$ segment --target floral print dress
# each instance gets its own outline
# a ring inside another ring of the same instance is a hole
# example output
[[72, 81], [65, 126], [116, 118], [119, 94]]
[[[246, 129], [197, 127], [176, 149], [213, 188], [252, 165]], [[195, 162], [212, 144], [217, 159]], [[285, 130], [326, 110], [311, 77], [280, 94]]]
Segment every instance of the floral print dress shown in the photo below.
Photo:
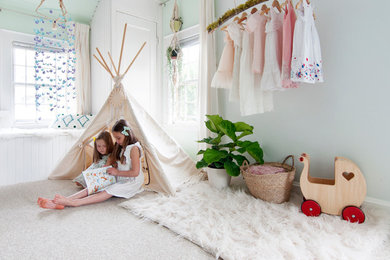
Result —
[[303, 82], [310, 83], [323, 82], [322, 60], [319, 36], [315, 26], [313, 15], [313, 7], [305, 1], [303, 1], [298, 10], [296, 10], [297, 19], [295, 25], [293, 43], [293, 50], [291, 64], [291, 80], [297, 82]]

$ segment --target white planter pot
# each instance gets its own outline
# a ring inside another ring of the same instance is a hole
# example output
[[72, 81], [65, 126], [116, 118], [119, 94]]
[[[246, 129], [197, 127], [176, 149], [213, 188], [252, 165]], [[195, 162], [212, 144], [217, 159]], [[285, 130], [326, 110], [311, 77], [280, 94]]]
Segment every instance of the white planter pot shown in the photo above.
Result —
[[222, 189], [228, 187], [230, 183], [231, 179], [231, 176], [227, 174], [226, 170], [224, 169], [220, 169], [212, 168], [208, 167], [207, 169], [208, 179], [210, 184], [214, 187], [218, 189]]

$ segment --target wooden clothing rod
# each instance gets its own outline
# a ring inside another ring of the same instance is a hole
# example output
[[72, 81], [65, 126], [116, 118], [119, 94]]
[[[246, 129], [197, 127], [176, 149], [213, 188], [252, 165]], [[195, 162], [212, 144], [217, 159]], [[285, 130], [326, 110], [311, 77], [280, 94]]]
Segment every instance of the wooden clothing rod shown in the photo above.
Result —
[[214, 22], [208, 25], [206, 30], [210, 33], [211, 33], [231, 18], [244, 11], [254, 6], [267, 1], [269, 0], [249, 0], [245, 2], [245, 3], [240, 5], [233, 9], [231, 9], [227, 11], [219, 18]]

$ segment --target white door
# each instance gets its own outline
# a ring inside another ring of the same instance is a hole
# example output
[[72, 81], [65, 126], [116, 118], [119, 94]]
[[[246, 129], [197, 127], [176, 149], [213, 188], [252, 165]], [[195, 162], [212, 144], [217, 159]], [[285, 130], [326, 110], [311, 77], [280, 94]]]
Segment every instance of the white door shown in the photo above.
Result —
[[152, 95], [156, 92], [156, 70], [157, 58], [156, 54], [157, 46], [157, 26], [156, 22], [151, 21], [128, 14], [117, 11], [115, 15], [115, 22], [112, 48], [113, 50], [114, 60], [119, 61], [124, 26], [126, 22], [127, 24], [126, 38], [124, 43], [120, 73], [124, 73], [127, 68], [144, 42], [146, 41], [146, 45], [140, 53], [128, 72], [122, 81], [124, 87], [128, 95], [132, 95], [152, 116], [153, 114], [156, 95]]

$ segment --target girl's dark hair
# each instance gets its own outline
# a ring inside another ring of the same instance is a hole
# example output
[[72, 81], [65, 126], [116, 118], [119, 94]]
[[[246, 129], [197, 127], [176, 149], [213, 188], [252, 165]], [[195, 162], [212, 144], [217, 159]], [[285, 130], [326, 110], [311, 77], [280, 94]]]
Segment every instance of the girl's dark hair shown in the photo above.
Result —
[[132, 130], [125, 130], [124, 127], [129, 127], [127, 121], [122, 119], [118, 121], [117, 121], [112, 128], [112, 132], [118, 132], [122, 134], [124, 134], [121, 132], [125, 131], [129, 134], [128, 135], [124, 135], [124, 141], [122, 146], [118, 145], [120, 144], [115, 143], [114, 149], [112, 155], [112, 159], [113, 157], [114, 161], [120, 160], [121, 163], [124, 164], [126, 160], [125, 156], [124, 155], [120, 156], [120, 155], [122, 148], [126, 148], [126, 146], [133, 144], [134, 144], [139, 141], [138, 140], [135, 136]]
[[101, 158], [102, 160], [103, 155], [98, 152], [97, 147], [96, 141], [98, 140], [102, 140], [105, 142], [107, 150], [107, 154], [111, 154], [113, 152], [114, 148], [114, 146], [111, 134], [107, 131], [103, 131], [97, 136], [94, 142], [93, 163], [94, 162], [98, 162]]

